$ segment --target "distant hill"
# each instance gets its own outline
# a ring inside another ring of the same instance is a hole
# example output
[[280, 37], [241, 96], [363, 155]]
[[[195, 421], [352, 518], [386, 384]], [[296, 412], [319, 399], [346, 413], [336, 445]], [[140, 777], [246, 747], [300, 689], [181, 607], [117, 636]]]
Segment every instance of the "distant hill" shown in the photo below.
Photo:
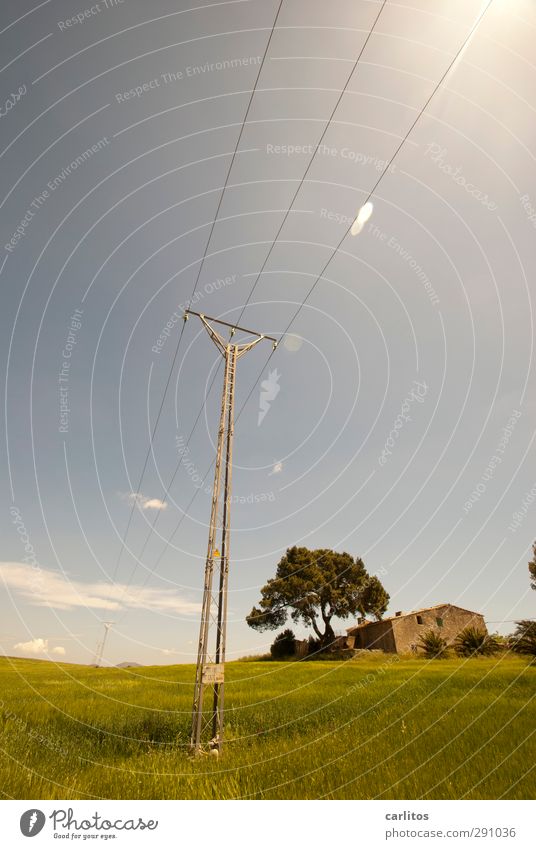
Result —
[[116, 665], [116, 668], [123, 668], [140, 667], [140, 669], [143, 665], [139, 663], [135, 662], [123, 662]]

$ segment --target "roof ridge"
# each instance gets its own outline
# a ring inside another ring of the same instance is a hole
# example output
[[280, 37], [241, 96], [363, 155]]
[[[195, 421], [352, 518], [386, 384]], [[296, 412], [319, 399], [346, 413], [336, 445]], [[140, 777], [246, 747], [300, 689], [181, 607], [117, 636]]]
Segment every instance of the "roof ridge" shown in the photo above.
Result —
[[365, 627], [382, 622], [388, 622], [397, 619], [405, 618], [410, 616], [444, 607], [453, 607], [475, 615], [483, 615], [477, 612], [453, 603], [446, 602], [430, 606], [409, 611], [405, 613], [403, 612], [397, 616], [396, 614], [379, 620], [368, 620], [360, 624], [356, 624], [346, 629], [347, 633], [351, 630], [360, 627]]

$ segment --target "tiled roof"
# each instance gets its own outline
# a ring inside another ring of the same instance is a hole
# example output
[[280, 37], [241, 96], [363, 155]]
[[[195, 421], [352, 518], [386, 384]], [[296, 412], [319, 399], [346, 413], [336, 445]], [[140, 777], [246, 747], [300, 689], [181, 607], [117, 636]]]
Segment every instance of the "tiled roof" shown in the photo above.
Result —
[[363, 628], [375, 624], [378, 622], [388, 622], [396, 619], [400, 619], [430, 611], [442, 608], [449, 607], [455, 608], [475, 615], [482, 615], [474, 611], [472, 611], [454, 604], [444, 603], [428, 607], [415, 610], [406, 613], [402, 613], [398, 616], [394, 615], [380, 620], [368, 621], [365, 622], [360, 625], [356, 624], [346, 629], [347, 633], [355, 630], [358, 628]]

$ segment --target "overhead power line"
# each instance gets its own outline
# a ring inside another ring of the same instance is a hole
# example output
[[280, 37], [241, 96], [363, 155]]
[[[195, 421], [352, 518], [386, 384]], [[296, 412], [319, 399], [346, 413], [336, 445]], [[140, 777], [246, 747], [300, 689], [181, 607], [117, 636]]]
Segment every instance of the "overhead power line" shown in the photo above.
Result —
[[[476, 20], [459, 49], [417, 115], [394, 152], [386, 166], [367, 195], [362, 205], [366, 203], [372, 198], [385, 175], [389, 172], [392, 164], [430, 103], [475, 32], [488, 9], [492, 4], [493, 0], [489, 1]], [[352, 223], [346, 230], [308, 291], [304, 299], [293, 315], [280, 338], [281, 343], [302, 310], [338, 252], [352, 228]], [[247, 398], [245, 404], [249, 400], [267, 365], [275, 351], [272, 351], [262, 372], [260, 372]]]
[[[300, 180], [280, 225], [273, 239], [269, 250], [255, 279], [249, 294], [242, 308], [236, 323], [239, 323], [255, 291], [266, 266], [302, 187], [344, 95], [352, 78], [384, 8], [388, 0], [383, 0], [379, 10], [363, 43], [356, 59], [350, 71], [333, 107], [303, 175]], [[165, 489], [161, 500], [165, 500], [174, 482], [181, 465], [182, 459], [201, 416], [221, 367], [221, 362], [213, 376], [203, 401], [187, 439], [186, 443], [169, 483]], [[135, 565], [134, 572], [147, 547], [150, 538], [158, 522], [161, 513], [157, 513], [150, 527]], [[206, 250], [196, 278], [190, 301], [195, 293], [207, 251]], [[207, 246], [208, 247], [220, 208], [223, 197], [222, 193], [211, 229]], [[252, 97], [250, 101], [237, 143], [238, 148], [251, 103]], [[227, 176], [225, 187], [228, 181], [236, 154], [236, 150]], [[145, 465], [146, 467], [151, 449], [151, 441]], [[179, 346], [184, 330], [184, 323], [179, 338]], [[261, 370], [265, 369], [270, 356]], [[259, 71], [257, 82], [260, 75]]]
[[[389, 173], [390, 167], [435, 95], [469, 42], [487, 11], [492, 4], [493, 0], [489, 1], [478, 17], [452, 60], [415, 118], [391, 157], [387, 165], [366, 196], [363, 204], [367, 202], [372, 198], [385, 175]], [[329, 257], [299, 306], [288, 323], [279, 340], [281, 343], [307, 302], [348, 235], [352, 228], [351, 224], [346, 230]], [[154, 568], [148, 575], [154, 574], [166, 550], [177, 532], [199, 492], [201, 487], [195, 492], [158, 558]], [[246, 399], [242, 405], [236, 419], [238, 420], [266, 369], [275, 351], [272, 350], [257, 377]], [[209, 467], [203, 479], [203, 484], [213, 466], [213, 462]], [[384, 2], [375, 20], [374, 27], [385, 4]], [[248, 302], [248, 299], [237, 321], [239, 321]], [[272, 245], [271, 251], [280, 232], [280, 228]], [[255, 281], [255, 287], [262, 272], [262, 269]], [[372, 30], [370, 31], [366, 41], [370, 38]], [[350, 78], [355, 69], [354, 64]], [[301, 187], [305, 176], [300, 183]]]
[[[248, 103], [220, 196], [215, 215], [210, 228], [209, 234], [188, 303], [189, 307], [195, 293], [205, 262], [230, 176], [233, 167], [256, 90], [264, 65], [284, 0], [280, 0], [265, 49]], [[183, 322], [177, 343], [173, 359], [169, 371], [158, 413], [150, 437], [149, 445], [137, 487], [136, 494], [140, 493], [143, 480], [151, 453], [156, 432], [161, 416], [165, 400], [180, 348], [185, 326]], [[126, 546], [126, 541], [132, 521], [133, 515], [137, 505], [137, 499], [133, 498], [132, 505], [127, 524], [122, 540], [120, 549], [111, 579], [113, 583], [117, 575], [122, 556]]]
[[315, 147], [314, 151], [303, 175], [293, 196], [288, 209], [279, 227], [266, 257], [256, 277], [249, 295], [243, 306], [237, 321], [239, 323], [245, 310], [248, 305], [267, 264], [299, 193], [305, 181], [322, 143], [328, 131], [332, 121], [363, 54], [372, 35], [384, 8], [387, 0], [383, 0], [380, 9], [375, 17], [370, 30], [363, 44], [348, 76], [344, 86], [332, 110], [325, 127]]
[[500, 624], [513, 623], [517, 623], [520, 621], [536, 621], [534, 618], [529, 618], [513, 620], [485, 620], [486, 624]]

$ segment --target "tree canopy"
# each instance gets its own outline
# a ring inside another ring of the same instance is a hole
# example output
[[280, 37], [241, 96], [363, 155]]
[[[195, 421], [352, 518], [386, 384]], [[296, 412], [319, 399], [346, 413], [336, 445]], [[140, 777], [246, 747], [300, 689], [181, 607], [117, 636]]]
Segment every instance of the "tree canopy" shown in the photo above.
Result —
[[[510, 638], [510, 646], [513, 651], [523, 654], [531, 655], [536, 657], [536, 621], [530, 620], [521, 620], [516, 622], [516, 630]], [[533, 558], [528, 564], [530, 579], [530, 585], [533, 590], [536, 590], [536, 541], [532, 544]]]
[[246, 619], [249, 626], [259, 631], [274, 630], [284, 625], [289, 614], [294, 623], [301, 622], [312, 629], [324, 645], [333, 640], [334, 634], [331, 622], [334, 617], [344, 619], [350, 616], [371, 614], [379, 620], [387, 608], [389, 597], [377, 576], [369, 575], [361, 558], [354, 558], [346, 552], [339, 553], [328, 549], [311, 550], [295, 546], [288, 549], [278, 564], [275, 577], [262, 588], [259, 606], [253, 607]]

